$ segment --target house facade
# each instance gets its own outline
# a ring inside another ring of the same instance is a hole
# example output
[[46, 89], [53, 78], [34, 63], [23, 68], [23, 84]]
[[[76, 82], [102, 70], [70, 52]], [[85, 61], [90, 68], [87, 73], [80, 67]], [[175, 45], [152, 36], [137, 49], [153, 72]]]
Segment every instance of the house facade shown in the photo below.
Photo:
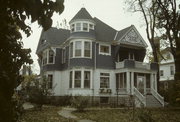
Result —
[[160, 52], [162, 52], [162, 55], [164, 59], [161, 60], [159, 65], [160, 73], [159, 71], [160, 75], [160, 80], [161, 88], [164, 88], [162, 89], [166, 90], [171, 86], [171, 82], [172, 84], [174, 80], [175, 68], [174, 58], [170, 50], [170, 48], [166, 48]]
[[157, 73], [157, 65], [154, 63], [149, 64], [143, 62], [146, 52], [147, 43], [146, 43], [137, 30], [134, 25], [128, 27], [119, 31], [114, 29], [97, 18], [93, 18], [85, 8], [81, 8], [81, 10], [73, 17], [69, 23], [70, 25], [70, 30], [53, 28], [46, 31], [42, 31], [37, 50], [37, 54], [39, 58], [39, 64], [41, 69], [41, 73], [47, 76], [49, 80], [49, 88], [53, 90], [54, 96], [61, 97], [68, 95], [77, 96], [75, 95], [88, 96], [92, 102], [103, 104], [112, 104], [114, 103], [119, 104], [131, 105], [130, 99], [132, 95], [136, 106], [158, 106], [156, 107], [164, 106], [164, 102], [163, 97], [160, 96], [157, 91], [157, 83], [156, 79]]

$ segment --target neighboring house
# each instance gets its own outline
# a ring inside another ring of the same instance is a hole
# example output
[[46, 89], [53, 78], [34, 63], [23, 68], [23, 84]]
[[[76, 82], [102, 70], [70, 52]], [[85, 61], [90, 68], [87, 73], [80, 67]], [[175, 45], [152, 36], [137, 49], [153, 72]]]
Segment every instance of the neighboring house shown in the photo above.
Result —
[[93, 103], [104, 104], [119, 104], [131, 105], [130, 98], [133, 95], [135, 99], [135, 105], [138, 106], [142, 105], [145, 106], [164, 106], [164, 99], [157, 93], [157, 83], [156, 79], [157, 73], [157, 64], [151, 63], [152, 64], [143, 63], [146, 52], [147, 45], [146, 43], [137, 30], [134, 25], [132, 25], [122, 30], [118, 31], [114, 29], [97, 18], [93, 18], [84, 7], [69, 21], [71, 30], [52, 28], [46, 31], [42, 31], [37, 50], [37, 54], [39, 58], [39, 64], [41, 69], [41, 73], [47, 76], [52, 87], [55, 86], [53, 90], [55, 96], [60, 97], [67, 95], [71, 95], [76, 96], [76, 95], [89, 96], [89, 97]]
[[162, 88], [164, 89], [168, 89], [168, 88], [171, 82], [172, 83], [174, 81], [175, 67], [174, 58], [170, 50], [170, 48], [165, 48], [165, 49], [160, 52], [162, 52], [162, 56], [165, 58], [161, 60], [160, 63], [159, 68], [160, 66], [160, 73], [159, 71], [160, 77], [160, 83]]
[[28, 75], [32, 75], [32, 73], [31, 66], [23, 65], [19, 73], [19, 74], [23, 76]]

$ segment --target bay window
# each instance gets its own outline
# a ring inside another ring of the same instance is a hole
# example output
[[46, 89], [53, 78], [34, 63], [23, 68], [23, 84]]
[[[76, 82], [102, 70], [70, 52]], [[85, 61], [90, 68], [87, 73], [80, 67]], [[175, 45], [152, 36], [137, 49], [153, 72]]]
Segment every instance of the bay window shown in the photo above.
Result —
[[94, 30], [94, 24], [92, 22], [80, 21], [78, 22], [74, 22], [74, 23], [70, 25], [71, 31], [72, 32], [78, 32], [82, 31], [85, 32], [89, 32], [89, 30]]
[[73, 58], [79, 57], [90, 58], [92, 57], [92, 51], [91, 53], [92, 49], [92, 42], [88, 41], [80, 40], [76, 41], [70, 43], [70, 57]]
[[81, 23], [76, 23], [76, 31], [81, 31]]
[[70, 75], [69, 84], [69, 88], [86, 88], [90, 89], [91, 83], [91, 71], [89, 70], [85, 70], [81, 69], [83, 70], [74, 70], [70, 71], [69, 77]]
[[42, 65], [51, 64], [53, 64], [55, 60], [55, 54], [53, 50], [49, 49], [48, 49], [44, 51], [43, 50], [42, 57]]

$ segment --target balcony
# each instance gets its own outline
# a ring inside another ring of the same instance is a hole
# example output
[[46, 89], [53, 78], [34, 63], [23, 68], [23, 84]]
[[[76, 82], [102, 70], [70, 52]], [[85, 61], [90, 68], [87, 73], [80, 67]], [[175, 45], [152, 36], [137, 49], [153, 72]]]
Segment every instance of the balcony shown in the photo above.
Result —
[[147, 70], [157, 70], [157, 64], [155, 63], [147, 63], [131, 60], [129, 60], [125, 59], [124, 61], [120, 62], [116, 62], [116, 69], [127, 68], [144, 69]]

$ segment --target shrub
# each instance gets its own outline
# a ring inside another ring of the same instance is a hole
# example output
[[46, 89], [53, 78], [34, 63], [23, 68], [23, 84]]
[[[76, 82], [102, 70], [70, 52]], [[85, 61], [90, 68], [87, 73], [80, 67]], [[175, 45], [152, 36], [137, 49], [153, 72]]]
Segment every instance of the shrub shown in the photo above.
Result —
[[85, 110], [84, 109], [88, 107], [88, 102], [89, 104], [88, 99], [89, 98], [82, 96], [75, 96], [74, 98], [73, 96], [72, 102], [72, 106], [76, 108], [77, 110], [77, 111], [81, 112]]
[[138, 112], [138, 117], [141, 122], [155, 122], [155, 121], [152, 116], [152, 114], [150, 110], [142, 109], [141, 108], [139, 114]]

